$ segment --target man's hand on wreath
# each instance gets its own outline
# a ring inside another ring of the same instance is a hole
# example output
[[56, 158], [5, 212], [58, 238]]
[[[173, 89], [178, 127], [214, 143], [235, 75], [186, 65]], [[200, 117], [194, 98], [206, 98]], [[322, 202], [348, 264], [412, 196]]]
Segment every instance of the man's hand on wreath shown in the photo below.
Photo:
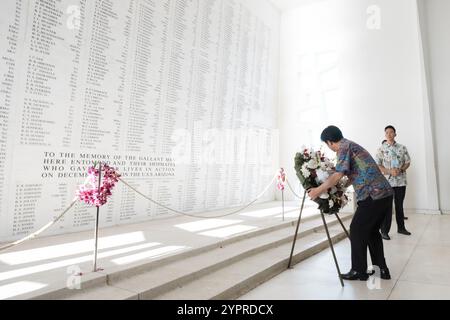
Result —
[[320, 196], [322, 192], [321, 192], [320, 188], [312, 188], [308, 190], [308, 195], [312, 201], [313, 200], [314, 200]]
[[345, 174], [338, 172], [336, 172], [330, 176], [323, 184], [316, 188], [312, 188], [308, 190], [308, 196], [312, 199], [310, 200], [314, 200], [317, 198], [323, 193], [327, 191], [330, 188], [336, 185], [339, 181], [344, 175]]

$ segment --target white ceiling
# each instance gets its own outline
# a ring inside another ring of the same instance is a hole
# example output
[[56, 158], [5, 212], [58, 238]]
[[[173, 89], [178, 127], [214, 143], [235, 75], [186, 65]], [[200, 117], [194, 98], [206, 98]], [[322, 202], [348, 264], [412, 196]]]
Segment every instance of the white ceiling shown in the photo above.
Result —
[[310, 4], [315, 2], [324, 1], [322, 0], [268, 0], [273, 3], [273, 5], [281, 11], [286, 11], [303, 5]]

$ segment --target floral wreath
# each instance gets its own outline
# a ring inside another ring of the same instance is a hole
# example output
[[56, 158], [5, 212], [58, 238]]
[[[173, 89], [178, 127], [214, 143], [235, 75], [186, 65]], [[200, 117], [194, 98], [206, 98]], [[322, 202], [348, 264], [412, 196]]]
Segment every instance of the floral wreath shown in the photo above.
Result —
[[98, 207], [102, 206], [107, 203], [108, 197], [112, 195], [112, 190], [118, 181], [118, 179], [121, 175], [113, 168], [106, 164], [101, 164], [101, 170], [103, 174], [101, 184], [99, 189], [98, 185], [99, 171], [96, 167], [95, 169], [96, 164], [94, 162], [94, 165], [88, 168], [88, 178], [85, 184], [79, 186], [76, 192], [77, 197], [82, 201], [89, 205]]
[[[322, 152], [304, 148], [302, 152], [297, 153], [295, 157], [295, 166], [296, 174], [305, 190], [318, 187], [332, 174], [335, 172], [335, 166]], [[342, 178], [335, 187], [330, 188], [316, 199], [314, 201], [319, 204], [318, 210], [319, 208], [323, 213], [334, 214], [340, 211], [348, 202], [348, 198], [346, 194], [346, 187], [347, 177]]]

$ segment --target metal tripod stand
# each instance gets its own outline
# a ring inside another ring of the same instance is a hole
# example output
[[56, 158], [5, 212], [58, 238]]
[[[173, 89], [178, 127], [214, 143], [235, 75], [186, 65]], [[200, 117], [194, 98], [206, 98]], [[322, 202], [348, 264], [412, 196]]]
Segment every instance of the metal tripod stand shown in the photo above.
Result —
[[[342, 277], [339, 266], [334, 249], [333, 243], [330, 235], [323, 211], [321, 209], [321, 216], [322, 220], [327, 236], [330, 248], [331, 249], [335, 264], [339, 279], [343, 288], [344, 284]], [[291, 268], [292, 260], [295, 246], [301, 219], [303, 209], [307, 192], [305, 189], [304, 193], [301, 206], [299, 215], [293, 240], [290, 256], [288, 266], [288, 268]], [[349, 234], [337, 213], [335, 215], [337, 219], [342, 227], [348, 238], [350, 238]]]

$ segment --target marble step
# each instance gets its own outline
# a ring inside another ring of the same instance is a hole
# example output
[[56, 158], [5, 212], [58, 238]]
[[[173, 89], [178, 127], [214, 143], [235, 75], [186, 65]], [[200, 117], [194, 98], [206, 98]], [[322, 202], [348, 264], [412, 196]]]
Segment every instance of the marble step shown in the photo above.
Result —
[[[122, 267], [118, 267], [109, 269], [107, 275], [107, 282], [110, 283], [118, 282], [122, 279], [137, 275], [181, 261], [192, 258], [201, 254], [222, 248], [229, 245], [254, 238], [288, 228], [296, 227], [297, 220], [291, 220], [289, 221], [283, 221], [268, 227], [264, 227], [259, 229], [250, 231], [223, 239], [211, 244], [203, 246], [182, 252], [147, 263], [139, 263], [135, 265], [129, 265]], [[320, 217], [319, 213], [314, 215], [303, 218], [301, 224], [306, 226], [311, 221], [315, 221]], [[342, 216], [349, 215], [350, 214], [345, 214]]]
[[[108, 299], [109, 296], [114, 299], [119, 296], [117, 290], [121, 293], [120, 299], [135, 299], [137, 294], [139, 299], [152, 299], [165, 294], [181, 286], [186, 285], [210, 274], [258, 254], [263, 254], [267, 251], [284, 245], [291, 246], [295, 229], [295, 223], [288, 223], [282, 228], [275, 228], [271, 231], [249, 236], [239, 241], [233, 241], [229, 243], [223, 243], [215, 249], [206, 250], [205, 252], [190, 256], [150, 269], [146, 273], [139, 270], [138, 274], [132, 272], [108, 275], [107, 284], [101, 291], [96, 287], [81, 290], [57, 297], [71, 299], [90, 299], [96, 296], [95, 292], [99, 292], [99, 296]], [[298, 237], [302, 241], [297, 241], [296, 257], [302, 257], [302, 243], [311, 241], [318, 237], [322, 239], [325, 235], [321, 218], [317, 215], [302, 222]], [[341, 228], [334, 216], [326, 216], [330, 228], [336, 227]], [[342, 221], [349, 221], [351, 215], [342, 215]], [[310, 249], [305, 253], [316, 251]], [[289, 255], [290, 251], [283, 255]]]
[[[294, 226], [296, 221], [291, 219], [290, 220], [277, 222], [275, 224], [228, 237], [228, 238], [218, 240], [212, 243], [195, 247], [192, 249], [176, 253], [149, 261], [140, 261], [126, 265], [110, 267], [105, 270], [94, 273], [90, 272], [83, 275], [81, 290], [71, 290], [67, 288], [66, 281], [54, 283], [41, 290], [15, 297], [17, 299], [58, 299], [67, 296], [76, 295], [89, 289], [94, 287], [105, 286], [109, 283], [125, 278], [147, 272], [151, 270], [207, 252], [230, 244], [285, 228]], [[302, 218], [302, 224], [317, 218], [319, 214], [313, 214]], [[286, 213], [297, 211], [297, 210], [287, 210]]]
[[[287, 270], [288, 263], [291, 244], [284, 244], [280, 246], [244, 259], [189, 283], [164, 294], [153, 298], [157, 300], [200, 300], [221, 299], [225, 300], [236, 299], [282, 272]], [[308, 235], [297, 242], [293, 258], [293, 264], [296, 264], [321, 251], [330, 247], [325, 233], [321, 234], [315, 233]], [[333, 244], [347, 237], [342, 229], [332, 228], [330, 232]], [[330, 264], [334, 263], [330, 253]], [[336, 273], [336, 281], [340, 281], [338, 279]]]

